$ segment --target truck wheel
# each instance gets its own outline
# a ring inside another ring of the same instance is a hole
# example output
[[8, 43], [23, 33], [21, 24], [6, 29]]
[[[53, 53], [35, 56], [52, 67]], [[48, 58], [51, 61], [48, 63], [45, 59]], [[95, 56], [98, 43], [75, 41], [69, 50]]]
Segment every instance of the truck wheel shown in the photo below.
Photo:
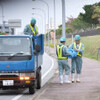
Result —
[[29, 92], [30, 94], [34, 94], [36, 89], [35, 90], [35, 86], [33, 85], [29, 87]]
[[40, 89], [41, 87], [41, 69], [38, 70], [36, 76], [37, 74], [36, 78], [37, 76], [37, 89]]

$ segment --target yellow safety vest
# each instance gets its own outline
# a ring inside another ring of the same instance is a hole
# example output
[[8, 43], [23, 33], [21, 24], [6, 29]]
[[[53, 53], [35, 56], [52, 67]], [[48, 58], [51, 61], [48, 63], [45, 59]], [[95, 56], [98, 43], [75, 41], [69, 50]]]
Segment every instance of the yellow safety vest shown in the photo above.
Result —
[[57, 55], [58, 57], [56, 58], [61, 59], [68, 59], [68, 57], [63, 57], [62, 54], [62, 47], [63, 49], [64, 45], [61, 46], [57, 45]]
[[[82, 42], [81, 44], [80, 42], [78, 50], [80, 50], [82, 46]], [[78, 52], [77, 51], [77, 55], [81, 57], [83, 56]], [[78, 49], [76, 47], [76, 43], [74, 41], [74, 48]]]
[[29, 25], [34, 35], [36, 35], [38, 32], [36, 25], [35, 26], [36, 32], [35, 32], [33, 27], [32, 27], [30, 23]]

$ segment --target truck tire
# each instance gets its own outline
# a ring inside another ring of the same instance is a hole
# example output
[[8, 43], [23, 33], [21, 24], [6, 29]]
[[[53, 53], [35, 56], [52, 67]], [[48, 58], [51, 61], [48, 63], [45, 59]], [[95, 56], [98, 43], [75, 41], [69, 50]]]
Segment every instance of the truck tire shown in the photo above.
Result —
[[29, 92], [30, 94], [34, 94], [36, 90], [35, 85], [33, 85], [29, 87]]
[[41, 87], [41, 66], [37, 71], [36, 75], [37, 81], [37, 89], [40, 89]]

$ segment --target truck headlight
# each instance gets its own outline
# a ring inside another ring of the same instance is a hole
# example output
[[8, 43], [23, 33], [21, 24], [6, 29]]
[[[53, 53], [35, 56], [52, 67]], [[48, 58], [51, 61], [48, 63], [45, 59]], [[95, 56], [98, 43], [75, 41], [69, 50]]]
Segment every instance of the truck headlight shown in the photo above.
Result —
[[20, 73], [19, 78], [21, 80], [26, 80], [35, 79], [36, 78], [36, 74], [34, 73]]
[[24, 77], [20, 76], [19, 79], [22, 80], [30, 80], [31, 77], [26, 76]]

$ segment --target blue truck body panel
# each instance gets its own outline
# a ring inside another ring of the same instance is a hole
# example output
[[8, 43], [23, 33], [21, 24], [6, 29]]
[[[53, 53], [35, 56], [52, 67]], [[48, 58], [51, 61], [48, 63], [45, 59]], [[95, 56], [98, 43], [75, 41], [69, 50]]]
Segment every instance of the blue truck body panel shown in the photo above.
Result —
[[26, 61], [0, 61], [0, 71], [34, 71], [35, 69], [34, 61], [34, 57], [31, 58], [33, 59]]
[[35, 71], [35, 68], [39, 66], [35, 66], [37, 65], [35, 64], [37, 59], [36, 58], [34, 55], [33, 45], [32, 40], [33, 39], [37, 39], [34, 41], [36, 41], [35, 45], [36, 44], [40, 45], [41, 51], [40, 49], [39, 55], [43, 55], [44, 51], [44, 36], [42, 35], [37, 36], [34, 38], [33, 36], [29, 35], [19, 35], [21, 36], [17, 35], [10, 35], [12, 36], [8, 35], [1, 35], [0, 38], [4, 38], [11, 37], [15, 38], [16, 37], [27, 37], [31, 39], [32, 54], [32, 59], [30, 60], [14, 61], [0, 61], [0, 72], [3, 71]]
[[38, 36], [36, 40], [36, 44], [40, 45], [40, 50], [41, 48], [40, 54], [43, 54], [44, 52], [44, 34], [43, 36], [42, 34]]

